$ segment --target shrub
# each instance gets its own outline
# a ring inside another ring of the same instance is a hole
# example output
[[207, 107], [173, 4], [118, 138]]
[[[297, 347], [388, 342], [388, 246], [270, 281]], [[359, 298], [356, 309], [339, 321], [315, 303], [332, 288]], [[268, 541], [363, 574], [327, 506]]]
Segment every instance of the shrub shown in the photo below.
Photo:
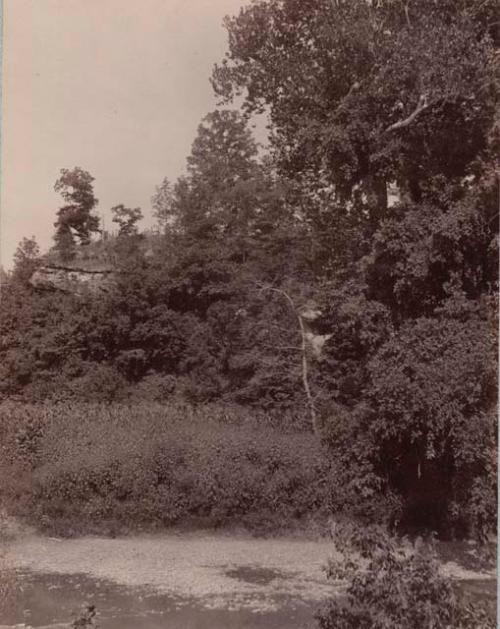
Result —
[[[496, 361], [497, 338], [491, 308], [466, 299], [462, 293], [456, 291], [447, 299], [433, 316], [413, 318], [392, 329], [387, 322], [387, 312], [381, 305], [352, 298], [339, 309], [332, 334], [325, 344], [325, 360], [319, 367], [326, 372], [322, 377], [334, 400], [325, 404], [323, 436], [337, 462], [341, 460], [342, 486], [349, 489], [343, 502], [347, 505], [354, 496], [353, 507], [359, 511], [373, 510], [383, 494], [399, 498], [400, 512], [397, 518], [402, 532], [433, 530], [446, 537], [452, 531], [458, 536], [474, 535], [480, 539], [496, 531], [497, 390]], [[370, 506], [366, 499], [371, 495], [375, 502]], [[328, 316], [333, 318], [338, 312], [333, 308]]]
[[318, 624], [321, 629], [419, 629], [426, 627], [434, 629], [491, 629], [497, 625], [482, 608], [464, 602], [450, 580], [441, 574], [432, 543], [417, 543], [413, 546], [404, 546], [379, 528], [362, 529], [352, 524], [338, 527], [335, 536], [337, 545], [341, 544], [346, 553], [342, 562], [331, 562], [328, 569], [329, 578], [347, 579], [347, 588], [344, 596], [333, 599], [326, 608], [317, 615]]
[[37, 410], [33, 405], [24, 405], [4, 402], [0, 406], [0, 506], [7, 509], [14, 503], [18, 504], [31, 492], [31, 471], [35, 463], [42, 434], [42, 426], [43, 406]]
[[[105, 406], [96, 404], [75, 405], [61, 404], [39, 407], [42, 437], [37, 441], [36, 454], [33, 458], [32, 487], [27, 511], [31, 518], [70, 528], [79, 532], [101, 530], [106, 522], [115, 521], [127, 527], [197, 522], [206, 525], [243, 524], [252, 529], [287, 528], [314, 515], [326, 518], [332, 500], [331, 465], [324, 449], [312, 434], [277, 429], [234, 408], [223, 410], [215, 406], [193, 408], [182, 404], [128, 406], [117, 403]], [[27, 418], [38, 410], [35, 406], [11, 405], [18, 416], [25, 412]]]

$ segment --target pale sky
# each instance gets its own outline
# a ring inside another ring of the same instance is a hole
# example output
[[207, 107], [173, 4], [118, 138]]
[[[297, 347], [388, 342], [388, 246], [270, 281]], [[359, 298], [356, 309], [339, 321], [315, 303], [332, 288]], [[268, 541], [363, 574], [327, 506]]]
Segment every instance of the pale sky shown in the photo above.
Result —
[[[105, 215], [109, 208], [119, 203], [142, 208], [147, 224], [151, 223], [150, 199], [156, 187], [166, 175], [173, 180], [181, 173], [201, 118], [217, 106], [209, 81], [214, 62], [221, 60], [226, 50], [227, 35], [222, 23], [224, 15], [237, 13], [246, 0], [3, 0], [4, 14], [2, 102], [1, 191], [0, 239], [2, 264], [9, 269], [12, 255], [23, 236], [35, 236], [43, 251], [52, 245], [53, 225], [62, 198], [52, 190], [61, 168], [83, 167], [95, 177], [95, 193], [99, 200], [98, 212]], [[105, 226], [111, 226], [108, 215]]]

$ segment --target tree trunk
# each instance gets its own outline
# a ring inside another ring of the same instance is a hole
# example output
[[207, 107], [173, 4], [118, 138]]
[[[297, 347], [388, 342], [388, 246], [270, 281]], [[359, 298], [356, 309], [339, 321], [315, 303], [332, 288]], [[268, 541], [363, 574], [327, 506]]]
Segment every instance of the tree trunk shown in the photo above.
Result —
[[307, 342], [305, 329], [303, 320], [301, 315], [290, 296], [284, 290], [271, 287], [264, 287], [260, 290], [268, 290], [281, 295], [287, 300], [291, 307], [297, 318], [301, 335], [302, 372], [302, 377], [303, 385], [306, 396], [311, 423], [314, 434], [318, 436], [321, 434], [313, 398], [311, 392], [309, 381], [309, 369], [307, 357]]
[[386, 215], [388, 206], [388, 199], [387, 184], [384, 177], [370, 176], [367, 183], [367, 198], [370, 209], [370, 217], [377, 223]]

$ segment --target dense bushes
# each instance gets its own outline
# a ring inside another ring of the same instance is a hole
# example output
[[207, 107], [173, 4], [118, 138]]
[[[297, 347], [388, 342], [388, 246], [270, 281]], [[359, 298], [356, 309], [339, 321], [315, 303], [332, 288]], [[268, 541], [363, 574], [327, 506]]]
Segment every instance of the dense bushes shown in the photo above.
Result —
[[380, 528], [363, 529], [351, 525], [336, 527], [335, 534], [336, 545], [345, 553], [341, 562], [331, 561], [328, 570], [329, 578], [347, 580], [345, 595], [333, 599], [317, 616], [319, 629], [420, 629], [425, 626], [437, 629], [493, 629], [497, 624], [489, 611], [475, 604], [465, 602], [457, 589], [447, 577], [440, 573], [437, 558], [432, 543], [419, 542], [414, 545], [404, 544], [390, 537]]
[[115, 404], [110, 406], [88, 404], [75, 407], [67, 405], [35, 406], [5, 404], [0, 408], [2, 429], [11, 435], [4, 442], [19, 462], [32, 467], [32, 483], [28, 497], [19, 505], [22, 511], [36, 521], [74, 530], [98, 530], [111, 521], [129, 527], [195, 522], [211, 526], [238, 524], [261, 530], [293, 527], [295, 523], [316, 516], [327, 516], [333, 484], [329, 479], [332, 470], [325, 453], [312, 435], [282, 430], [250, 419], [243, 413], [221, 411], [214, 407], [161, 406], [152, 404], [133, 407]]

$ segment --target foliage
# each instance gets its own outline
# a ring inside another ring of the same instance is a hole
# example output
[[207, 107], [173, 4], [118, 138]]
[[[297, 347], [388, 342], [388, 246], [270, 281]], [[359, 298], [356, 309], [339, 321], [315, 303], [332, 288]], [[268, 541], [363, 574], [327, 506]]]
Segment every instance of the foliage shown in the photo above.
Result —
[[118, 233], [118, 237], [127, 237], [135, 235], [138, 233], [137, 222], [143, 218], [140, 208], [126, 208], [122, 203], [110, 209], [113, 216], [112, 221], [118, 224], [119, 229]]
[[[163, 233], [153, 237], [137, 230], [138, 211], [115, 205], [119, 237], [99, 243], [101, 259], [114, 266], [109, 288], [98, 294], [41, 293], [29, 287], [29, 271], [42, 261], [32, 241], [22, 243], [15, 271], [3, 279], [0, 309], [0, 397], [30, 400], [123, 402], [150, 399], [168, 403], [241, 405], [259, 414], [264, 408], [268, 425], [279, 415], [305, 430], [308, 401], [315, 407], [338, 487], [325, 501], [329, 509], [411, 530], [433, 529], [445, 534], [487, 536], [495, 526], [496, 484], [496, 333], [498, 277], [498, 159], [500, 144], [498, 55], [499, 31], [493, 1], [413, 1], [255, 0], [226, 22], [230, 50], [213, 75], [214, 88], [226, 105], [237, 95], [244, 101], [241, 110], [221, 108], [202, 119], [187, 162], [186, 174], [173, 183], [165, 177], [151, 201]], [[75, 237], [83, 244], [98, 227], [92, 176], [78, 168], [64, 171], [55, 186], [66, 201], [56, 224], [58, 247], [65, 257], [75, 255]], [[263, 110], [269, 114], [270, 150], [266, 155], [252, 136], [248, 117]], [[309, 310], [321, 313], [305, 322], [309, 343], [304, 354], [296, 314]], [[306, 399], [301, 376], [301, 356], [310, 366], [311, 400]], [[290, 295], [294, 310], [278, 293]]]
[[278, 527], [289, 528], [315, 514], [326, 518], [331, 487], [327, 481], [330, 470], [328, 458], [311, 435], [271, 427], [269, 423], [252, 420], [242, 411], [214, 406], [203, 406], [197, 409], [182, 404], [126, 406], [117, 404], [106, 406], [95, 403], [80, 405], [4, 405], [0, 407], [1, 428], [15, 432], [8, 449], [11, 456], [24, 456], [17, 445], [35, 415], [42, 433], [29, 443], [36, 444], [36, 453], [30, 455], [33, 476], [30, 500], [23, 512], [36, 519], [41, 517], [57, 526], [71, 526], [78, 530], [96, 530], [111, 520], [127, 526], [173, 524], [197, 520], [211, 526], [226, 524], [242, 524], [252, 528]]
[[155, 192], [151, 199], [151, 203], [154, 215], [158, 222], [161, 228], [166, 229], [167, 227], [171, 228], [171, 224], [175, 219], [175, 214], [173, 193], [171, 184], [168, 178], [166, 176], [160, 185], [155, 187]]
[[24, 237], [18, 246], [14, 254], [13, 280], [22, 284], [26, 284], [29, 280], [34, 272], [41, 263], [40, 256], [40, 249], [34, 237], [29, 238]]
[[362, 529], [356, 526], [337, 526], [334, 530], [336, 545], [342, 547], [344, 555], [341, 562], [331, 561], [328, 570], [329, 577], [335, 579], [347, 579], [347, 587], [345, 596], [332, 599], [327, 608], [317, 614], [318, 626], [322, 629], [417, 629], [423, 627], [469, 629], [491, 629], [497, 624], [481, 607], [465, 603], [449, 579], [441, 574], [432, 544], [417, 542], [414, 546], [402, 545], [401, 541], [391, 538], [381, 529]]
[[424, 2], [329, 2], [325, 0], [289, 0], [277, 2], [260, 1], [243, 8], [238, 16], [226, 20], [229, 37], [229, 52], [213, 74], [214, 90], [226, 101], [239, 94], [244, 95], [244, 108], [252, 113], [268, 107], [273, 131], [273, 143], [283, 167], [294, 172], [310, 168], [329, 179], [341, 193], [352, 197], [358, 185], [370, 195], [385, 206], [383, 190], [377, 191], [380, 180], [395, 180], [412, 194], [416, 193], [422, 169], [426, 176], [444, 174], [453, 177], [460, 175], [472, 155], [482, 146], [494, 110], [492, 66], [494, 60], [491, 33], [493, 26], [493, 2], [485, 2], [479, 11], [472, 2], [444, 3]]
[[99, 231], [99, 218], [90, 213], [98, 203], [94, 195], [92, 183], [94, 179], [89, 173], [79, 167], [70, 170], [65, 168], [61, 170], [61, 175], [54, 185], [55, 191], [60, 193], [66, 204], [59, 209], [57, 213], [58, 218], [54, 224], [56, 231], [54, 238], [56, 243], [56, 248], [63, 259], [71, 259], [74, 254], [75, 235], [78, 239], [80, 244], [89, 244], [91, 234]]
[[72, 628], [78, 628], [93, 627], [98, 629], [99, 625], [96, 619], [97, 612], [94, 605], [84, 604], [82, 608], [76, 615], [70, 626]]

